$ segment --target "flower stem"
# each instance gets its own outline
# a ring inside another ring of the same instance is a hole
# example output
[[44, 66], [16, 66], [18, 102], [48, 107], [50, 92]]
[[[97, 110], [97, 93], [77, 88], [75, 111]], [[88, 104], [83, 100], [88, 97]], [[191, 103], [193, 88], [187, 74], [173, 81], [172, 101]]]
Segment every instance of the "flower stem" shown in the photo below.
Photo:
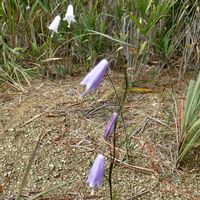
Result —
[[113, 135], [113, 153], [110, 149], [111, 159], [109, 170], [109, 181], [108, 179], [109, 183], [110, 199], [111, 200], [113, 200], [113, 196], [112, 181], [112, 173], [114, 165], [115, 157], [116, 151], [115, 153], [116, 147], [115, 149], [116, 145], [116, 140], [115, 136], [116, 136], [115, 132], [116, 132], [117, 123], [116, 123], [114, 128]]
[[[121, 116], [124, 130], [125, 134], [126, 148], [127, 159], [129, 159], [128, 148], [128, 137], [127, 130], [124, 117], [123, 114], [123, 110], [126, 99], [128, 88], [128, 83], [127, 68], [125, 68], [124, 73], [125, 85], [124, 92], [122, 98], [122, 102], [120, 102], [120, 98], [118, 94], [115, 86], [114, 83], [108, 73], [107, 74], [108, 77], [110, 81], [116, 95], [117, 100], [119, 105], [118, 112]], [[110, 196], [110, 200], [113, 200], [113, 196], [112, 179], [112, 173], [113, 171], [116, 151], [116, 133], [117, 121], [114, 128], [113, 137], [113, 152], [110, 152], [111, 156], [111, 159], [109, 171], [109, 184]]]
[[128, 137], [127, 130], [124, 117], [123, 112], [123, 110], [126, 99], [128, 88], [128, 81], [127, 68], [125, 68], [124, 71], [124, 76], [125, 84], [124, 91], [122, 99], [122, 103], [120, 102], [120, 98], [117, 92], [117, 90], [110, 76], [107, 71], [107, 75], [110, 81], [116, 95], [117, 100], [119, 105], [118, 113], [119, 113], [121, 117], [124, 130], [125, 134], [125, 138], [126, 152], [127, 160], [129, 160], [128, 147]]
[[127, 160], [129, 160], [128, 145], [128, 135], [126, 126], [124, 117], [123, 112], [124, 107], [127, 95], [128, 87], [128, 81], [127, 68], [125, 68], [124, 71], [124, 78], [125, 82], [124, 93], [122, 99], [122, 101], [119, 111], [121, 115], [123, 126], [125, 134], [125, 140], [126, 150]]

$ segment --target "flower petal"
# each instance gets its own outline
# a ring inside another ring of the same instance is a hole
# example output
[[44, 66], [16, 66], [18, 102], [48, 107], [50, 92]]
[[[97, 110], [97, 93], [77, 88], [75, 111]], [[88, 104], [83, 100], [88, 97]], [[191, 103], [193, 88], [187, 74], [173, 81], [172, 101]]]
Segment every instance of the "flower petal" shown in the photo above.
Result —
[[103, 182], [104, 172], [104, 165], [105, 159], [103, 155], [101, 154], [99, 154], [96, 158], [91, 169], [90, 168], [90, 172], [87, 180], [86, 182], [90, 185], [88, 186], [92, 188], [96, 187], [100, 187], [101, 186]]
[[86, 85], [86, 86], [85, 90], [81, 96], [83, 96], [87, 93], [91, 91], [96, 90], [99, 85], [100, 85], [101, 81], [103, 78], [108, 67], [109, 62], [105, 59], [101, 60], [86, 76], [81, 82], [80, 84], [82, 85]]
[[69, 15], [74, 16], [73, 8], [74, 7], [70, 4], [67, 9], [68, 16]]
[[111, 117], [105, 129], [103, 137], [106, 139], [111, 136], [111, 135], [113, 131], [117, 120], [118, 114], [115, 112], [114, 112]]
[[48, 27], [48, 28], [54, 32], [58, 33], [56, 32], [58, 32], [58, 28], [61, 20], [61, 18], [58, 14], [58, 16], [56, 16], [52, 22]]
[[73, 9], [73, 6], [70, 4], [67, 9], [67, 11], [64, 18], [63, 19], [63, 20], [68, 22], [68, 27], [70, 27], [71, 22], [76, 22]]

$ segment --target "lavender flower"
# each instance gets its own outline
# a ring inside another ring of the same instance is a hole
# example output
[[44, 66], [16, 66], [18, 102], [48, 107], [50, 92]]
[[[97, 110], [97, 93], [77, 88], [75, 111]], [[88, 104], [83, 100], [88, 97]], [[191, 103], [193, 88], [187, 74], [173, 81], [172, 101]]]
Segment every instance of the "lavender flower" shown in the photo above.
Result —
[[70, 4], [67, 9], [67, 11], [64, 18], [63, 19], [63, 20], [68, 22], [68, 27], [70, 27], [71, 22], [76, 22], [73, 10], [73, 6]]
[[106, 138], [110, 137], [114, 129], [117, 119], [118, 114], [115, 112], [114, 112], [111, 117], [105, 129], [103, 137], [106, 139]]
[[101, 186], [103, 182], [104, 172], [104, 165], [105, 159], [103, 155], [101, 154], [99, 154], [96, 158], [91, 169], [90, 170], [89, 177], [88, 175], [87, 183], [90, 185], [88, 186], [92, 188], [96, 187], [100, 187]]
[[105, 59], [101, 60], [86, 76], [80, 84], [82, 85], [86, 85], [85, 91], [81, 94], [82, 97], [87, 93], [91, 91], [96, 90], [104, 76], [105, 73], [108, 67], [109, 62]]

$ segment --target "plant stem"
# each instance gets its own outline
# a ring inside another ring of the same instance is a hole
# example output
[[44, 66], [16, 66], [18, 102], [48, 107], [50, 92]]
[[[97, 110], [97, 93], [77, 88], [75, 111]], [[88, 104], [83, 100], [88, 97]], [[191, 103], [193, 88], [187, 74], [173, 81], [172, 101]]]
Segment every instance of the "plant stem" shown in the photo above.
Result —
[[116, 136], [115, 132], [116, 132], [117, 123], [116, 123], [114, 128], [113, 135], [113, 152], [110, 151], [111, 156], [111, 160], [109, 170], [109, 186], [110, 196], [110, 200], [114, 199], [113, 198], [112, 182], [112, 173], [114, 165], [115, 157], [116, 151], [115, 153], [116, 147], [115, 149], [116, 145], [116, 140], [115, 136]]
[[110, 81], [116, 95], [117, 100], [119, 105], [119, 107], [121, 107], [120, 98], [117, 92], [117, 90], [115, 86], [113, 81], [112, 80], [109, 74], [107, 73], [109, 72], [106, 72], [109, 79], [109, 81]]
[[129, 160], [128, 145], [128, 135], [126, 126], [124, 117], [123, 112], [124, 105], [126, 100], [128, 88], [128, 81], [127, 68], [125, 68], [124, 71], [124, 77], [125, 83], [124, 92], [122, 100], [121, 106], [119, 111], [121, 115], [123, 126], [125, 134], [125, 140], [126, 150], [127, 160]]
[[123, 109], [126, 99], [128, 88], [128, 83], [127, 68], [125, 68], [124, 71], [124, 76], [125, 84], [124, 93], [122, 99], [122, 103], [120, 102], [120, 98], [117, 92], [117, 90], [110, 76], [107, 71], [107, 75], [110, 81], [116, 95], [117, 100], [119, 105], [118, 113], [119, 113], [121, 117], [124, 130], [125, 134], [126, 150], [127, 159], [129, 160], [128, 147], [128, 137], [127, 130], [124, 117], [123, 113]]
[[[107, 72], [107, 75], [110, 81], [116, 95], [116, 96], [119, 106], [118, 112], [121, 116], [124, 129], [125, 133], [126, 149], [127, 159], [129, 158], [128, 153], [128, 139], [127, 130], [124, 117], [123, 114], [123, 109], [125, 102], [127, 94], [128, 86], [128, 81], [127, 70], [125, 67], [124, 74], [125, 84], [124, 93], [122, 99], [122, 103], [120, 102], [120, 98], [118, 94], [115, 86], [111, 78]], [[113, 133], [113, 152], [110, 152], [111, 156], [111, 159], [109, 171], [109, 184], [110, 196], [110, 200], [113, 200], [113, 196], [112, 179], [112, 175], [116, 153], [116, 131], [117, 123], [116, 121]]]

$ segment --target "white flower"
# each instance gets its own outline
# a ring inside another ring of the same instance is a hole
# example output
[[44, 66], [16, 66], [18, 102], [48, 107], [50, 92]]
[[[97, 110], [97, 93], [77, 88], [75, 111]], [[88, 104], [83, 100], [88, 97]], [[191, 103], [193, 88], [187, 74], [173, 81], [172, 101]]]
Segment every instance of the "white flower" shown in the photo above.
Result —
[[68, 22], [68, 27], [70, 27], [71, 22], [76, 22], [75, 18], [73, 17], [75, 17], [73, 11], [73, 6], [70, 4], [67, 9], [67, 11], [64, 18], [63, 19], [63, 20]]
[[26, 8], [26, 10], [30, 10], [30, 5], [27, 5]]
[[56, 32], [57, 33], [58, 32], [58, 28], [61, 20], [61, 18], [58, 14], [58, 16], [56, 16], [52, 22], [48, 27], [49, 29], [53, 31], [53, 33]]

